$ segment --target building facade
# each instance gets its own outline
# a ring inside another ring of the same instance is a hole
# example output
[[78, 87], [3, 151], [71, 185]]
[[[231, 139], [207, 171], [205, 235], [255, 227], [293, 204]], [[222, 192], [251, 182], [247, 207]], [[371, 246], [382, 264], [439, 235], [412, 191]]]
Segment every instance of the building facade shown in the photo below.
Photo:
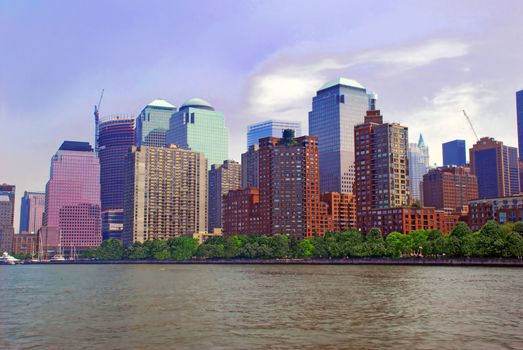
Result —
[[137, 146], [142, 146], [140, 145], [163, 147], [167, 145], [167, 135], [169, 128], [170, 119], [173, 113], [177, 111], [176, 106], [162, 99], [156, 99], [144, 107], [144, 108], [136, 119], [136, 132], [135, 141]]
[[8, 252], [8, 253], [12, 251], [12, 243], [14, 231], [14, 219], [15, 197], [16, 186], [4, 183], [0, 185], [0, 254], [4, 252]]
[[[101, 204], [102, 214], [102, 236], [104, 240], [111, 238], [121, 239], [123, 227], [123, 217], [124, 185], [126, 166], [126, 160], [131, 148], [135, 143], [135, 135], [134, 118], [130, 116], [120, 115], [115, 115], [102, 118], [99, 122], [98, 127], [98, 132], [97, 147], [100, 165]], [[150, 106], [149, 110], [144, 112], [145, 114], [150, 113]]]
[[521, 90], [516, 92], [516, 105], [517, 121], [518, 137], [519, 159], [523, 159], [523, 90]]
[[416, 202], [423, 205], [422, 197], [423, 199], [422, 186], [423, 176], [426, 174], [429, 168], [429, 151], [428, 146], [424, 142], [423, 137], [420, 133], [418, 143], [409, 143], [409, 164], [410, 186], [410, 198], [413, 203]]
[[241, 188], [241, 167], [239, 163], [233, 160], [226, 160], [221, 164], [213, 164], [208, 174], [208, 228], [210, 233], [217, 228], [222, 228], [223, 202], [223, 198], [230, 190], [236, 190]]
[[101, 222], [100, 183], [100, 166], [98, 158], [92, 147], [88, 142], [65, 141], [51, 160], [50, 178], [46, 186], [45, 208], [41, 236], [41, 242], [44, 256], [58, 254], [63, 250], [65, 254], [99, 246], [101, 242]]
[[499, 223], [523, 221], [523, 195], [517, 195], [513, 196], [488, 198], [473, 200], [469, 202], [469, 208], [468, 223], [471, 229], [478, 230], [491, 219]]
[[306, 136], [295, 138], [292, 130], [284, 130], [284, 138], [264, 138], [260, 140], [259, 171], [260, 197], [260, 234], [286, 234], [300, 239], [324, 234], [333, 228], [329, 220], [326, 204], [320, 201], [319, 177], [319, 161], [318, 142], [316, 137]]
[[442, 144], [443, 166], [466, 166], [466, 144], [465, 140], [454, 140]]
[[328, 82], [319, 89], [312, 102], [312, 109], [309, 113], [309, 135], [318, 137], [319, 147], [321, 182], [320, 187], [322, 192], [352, 193], [352, 188], [354, 181], [354, 126], [363, 122], [366, 112], [375, 101], [377, 97], [368, 95], [366, 88], [356, 81], [350, 79], [341, 78]]
[[45, 192], [31, 192], [25, 191], [21, 201], [20, 222], [19, 231], [20, 233], [24, 232], [36, 234], [42, 226], [43, 220], [43, 214], [45, 207]]
[[191, 236], [195, 233], [207, 231], [207, 162], [202, 153], [182, 149], [170, 144], [168, 147], [155, 147], [151, 146], [133, 147], [128, 158], [126, 185], [124, 204], [124, 222], [123, 241], [125, 246], [154, 239], [167, 239], [180, 236]]
[[501, 141], [497, 141], [493, 138], [483, 137], [470, 149], [470, 165], [473, 172], [477, 176], [479, 198], [489, 198], [516, 195], [520, 192], [520, 179], [517, 149], [514, 147], [505, 146]]
[[249, 234], [258, 234], [262, 232], [260, 220], [260, 192], [258, 188], [251, 188], [253, 187], [230, 191], [224, 196], [223, 213], [223, 234], [226, 235]]
[[419, 208], [404, 207], [402, 208], [391, 208], [370, 210], [364, 213], [359, 220], [360, 229], [364, 232], [368, 232], [371, 228], [379, 228], [382, 234], [385, 236], [392, 232], [398, 232], [408, 234], [416, 230], [426, 230], [439, 229], [445, 234], [449, 233], [459, 221], [459, 215], [446, 213], [445, 211], [439, 211], [434, 208], [427, 207]]
[[409, 191], [410, 185], [408, 151], [408, 128], [397, 124], [384, 123], [379, 111], [369, 111], [365, 119], [365, 123], [356, 126], [354, 130], [355, 138], [355, 153], [356, 157], [355, 168], [356, 179], [355, 188], [358, 216], [365, 211], [377, 209], [404, 207], [410, 205], [410, 195]]
[[14, 234], [12, 244], [12, 252], [16, 254], [26, 254], [34, 256], [37, 252], [37, 240], [38, 234], [29, 233], [25, 232], [25, 233]]
[[259, 187], [259, 144], [254, 144], [249, 147], [247, 152], [243, 153], [241, 156], [241, 164], [242, 188]]
[[463, 166], [447, 166], [430, 170], [423, 178], [423, 190], [424, 206], [433, 207], [437, 209], [446, 210], [457, 213], [468, 212], [468, 201], [478, 198], [478, 190], [477, 179], [469, 167]]
[[174, 113], [170, 120], [170, 127], [168, 135], [168, 143], [177, 145], [178, 147], [202, 153], [207, 158], [209, 167], [213, 164], [221, 164], [224, 160], [228, 159], [228, 141], [229, 133], [224, 123], [224, 117], [223, 113], [215, 111], [214, 107], [204, 100], [199, 98], [194, 98], [185, 102], [180, 108], [178, 112]]
[[357, 229], [356, 202], [354, 194], [349, 194], [333, 192], [321, 193], [321, 201], [327, 204], [328, 208], [328, 214], [333, 225], [332, 230], [335, 232], [342, 232], [351, 229]]
[[280, 120], [269, 120], [254, 124], [248, 126], [247, 131], [247, 149], [254, 145], [258, 145], [259, 139], [267, 137], [282, 137], [283, 130], [290, 129], [294, 130], [296, 138], [302, 136], [301, 123], [297, 122], [288, 121]]

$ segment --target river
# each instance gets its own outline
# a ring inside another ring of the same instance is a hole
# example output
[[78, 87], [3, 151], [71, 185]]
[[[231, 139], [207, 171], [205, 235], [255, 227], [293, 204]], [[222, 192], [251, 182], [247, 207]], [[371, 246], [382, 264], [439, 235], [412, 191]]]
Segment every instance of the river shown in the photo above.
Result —
[[523, 268], [408, 266], [293, 266], [267, 265], [18, 265], [0, 267], [0, 349], [229, 349], [483, 349], [523, 349]]

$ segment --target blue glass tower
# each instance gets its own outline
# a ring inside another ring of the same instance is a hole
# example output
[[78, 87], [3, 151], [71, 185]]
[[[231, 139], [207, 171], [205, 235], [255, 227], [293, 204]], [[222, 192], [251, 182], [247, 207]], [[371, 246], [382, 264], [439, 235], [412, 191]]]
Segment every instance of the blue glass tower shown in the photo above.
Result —
[[163, 147], [167, 144], [166, 139], [169, 128], [169, 122], [172, 115], [177, 110], [175, 106], [162, 99], [157, 99], [146, 105], [136, 120], [136, 145], [139, 146], [143, 145], [152, 146]]
[[523, 159], [523, 90], [519, 90], [521, 91], [516, 92], [516, 105], [517, 119], [518, 137], [519, 159]]
[[254, 124], [248, 126], [247, 139], [247, 150], [251, 145], [258, 144], [259, 139], [266, 137], [276, 137], [281, 138], [284, 129], [291, 129], [295, 131], [295, 136], [298, 137], [302, 136], [301, 123], [297, 122], [278, 120], [268, 120], [266, 121]]
[[355, 159], [354, 146], [354, 127], [364, 122], [366, 111], [373, 108], [372, 104], [376, 101], [377, 96], [367, 94], [366, 88], [353, 79], [339, 78], [328, 82], [319, 89], [312, 102], [312, 109], [309, 113], [309, 135], [318, 137], [320, 169], [320, 192], [331, 192], [352, 193], [352, 188], [354, 181], [354, 163]]
[[169, 144], [174, 144], [181, 148], [203, 153], [208, 161], [208, 167], [210, 168], [212, 164], [222, 164], [224, 160], [228, 160], [228, 139], [229, 133], [224, 123], [224, 116], [222, 112], [215, 111], [214, 107], [204, 100], [200, 98], [192, 98], [187, 101], [180, 107], [179, 111], [173, 114], [170, 120], [170, 127], [167, 139]]
[[442, 144], [443, 162], [443, 166], [451, 165], [462, 166], [466, 165], [466, 145], [465, 140], [454, 140]]

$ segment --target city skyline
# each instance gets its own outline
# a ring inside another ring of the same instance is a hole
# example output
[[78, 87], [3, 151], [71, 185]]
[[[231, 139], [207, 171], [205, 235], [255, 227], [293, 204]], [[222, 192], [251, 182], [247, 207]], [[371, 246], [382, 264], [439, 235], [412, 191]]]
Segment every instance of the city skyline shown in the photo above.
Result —
[[[473, 10], [468, 2], [445, 2], [446, 6], [405, 2], [376, 4], [373, 11], [355, 2], [335, 5], [342, 10], [334, 14], [329, 8], [290, 2], [279, 4], [281, 16], [274, 16], [271, 4], [257, 3], [230, 3], [222, 9], [210, 3], [198, 7], [190, 3], [159, 3], [164, 10], [156, 13], [163, 19], [167, 13], [182, 12], [188, 15], [173, 26], [166, 20], [151, 28], [108, 27], [117, 13], [121, 24], [140, 20], [139, 13], [151, 11], [150, 5], [107, 2], [101, 14], [89, 1], [66, 4], [18, 1], [0, 4], [0, 18], [5, 28], [0, 34], [0, 47], [10, 51], [10, 55], [0, 58], [0, 71], [5, 78], [0, 83], [0, 123], [12, 131], [0, 140], [0, 146], [11, 151], [1, 153], [2, 181], [17, 184], [17, 204], [25, 191], [43, 191], [49, 173], [48, 160], [63, 140], [83, 140], [94, 143], [93, 106], [98, 100], [101, 89], [106, 89], [100, 115], [129, 112], [135, 115], [149, 102], [159, 97], [178, 106], [193, 96], [200, 96], [211, 101], [225, 116], [225, 123], [230, 131], [230, 158], [238, 161], [245, 150], [245, 128], [248, 124], [274, 118], [302, 122], [303, 134], [308, 135], [307, 113], [311, 108], [311, 99], [324, 82], [342, 75], [357, 80], [380, 95], [379, 105], [391, 121], [407, 125], [411, 136], [423, 133], [430, 148], [432, 163], [441, 164], [441, 143], [463, 137], [469, 146], [475, 143], [474, 136], [460, 113], [463, 108], [469, 113], [480, 136], [491, 136], [510, 146], [517, 146], [515, 92], [523, 87], [523, 77], [511, 72], [521, 70], [521, 49], [513, 44], [522, 33], [518, 20], [522, 7], [519, 3], [507, 2], [513, 10], [506, 14], [503, 8], [486, 2], [475, 4]], [[137, 54], [134, 48], [151, 44], [161, 46], [161, 52], [155, 55]], [[240, 28], [259, 29], [259, 39], [255, 44]], [[407, 26], [398, 25], [398, 17], [408, 17], [417, 28], [415, 35]], [[79, 29], [94, 22], [99, 24], [97, 31], [84, 32]], [[290, 13], [295, 14], [291, 30], [286, 30]], [[220, 22], [220, 17], [230, 18], [233, 12], [237, 21]], [[325, 37], [334, 30], [347, 35]], [[211, 50], [216, 53], [212, 60], [205, 54]], [[325, 16], [336, 17], [325, 26]], [[20, 221], [17, 209], [14, 226]], [[59, 33], [63, 40], [54, 39]], [[123, 65], [121, 57], [128, 57]], [[26, 45], [15, 45], [22, 40]]]

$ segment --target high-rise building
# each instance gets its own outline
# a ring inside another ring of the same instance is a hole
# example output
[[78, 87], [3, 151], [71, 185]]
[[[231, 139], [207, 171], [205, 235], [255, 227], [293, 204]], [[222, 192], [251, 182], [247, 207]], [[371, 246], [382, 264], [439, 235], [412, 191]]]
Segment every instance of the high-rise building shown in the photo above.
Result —
[[156, 99], [143, 108], [136, 120], [136, 145], [139, 146], [144, 145], [162, 147], [166, 146], [167, 142], [166, 138], [169, 128], [169, 124], [172, 114], [176, 112], [176, 107], [170, 103], [162, 99]]
[[259, 188], [259, 144], [254, 144], [249, 147], [248, 151], [241, 155], [241, 162], [242, 184], [242, 188], [247, 188], [252, 187]]
[[322, 192], [329, 192], [352, 193], [352, 188], [354, 181], [354, 126], [363, 122], [366, 112], [375, 101], [377, 96], [373, 94], [367, 94], [366, 88], [353, 79], [339, 78], [324, 84], [318, 91], [312, 102], [312, 109], [309, 113], [309, 134], [318, 138], [320, 163], [321, 183], [320, 187]]
[[478, 198], [478, 189], [477, 178], [472, 172], [469, 167], [459, 166], [447, 166], [430, 170], [423, 178], [424, 205], [428, 207], [434, 207], [438, 209], [446, 210], [458, 213], [466, 212], [468, 207], [468, 201]]
[[[115, 238], [120, 239], [123, 228], [123, 217], [124, 185], [126, 166], [126, 159], [131, 148], [135, 142], [135, 137], [134, 118], [130, 116], [120, 115], [103, 117], [98, 124], [98, 134], [97, 147], [100, 165], [101, 204], [102, 212], [102, 235], [103, 239]], [[150, 110], [142, 113], [151, 113]], [[146, 107], [146, 110], [150, 109], [153, 107]]]
[[521, 90], [516, 92], [516, 105], [517, 119], [518, 137], [519, 159], [523, 160], [523, 90]]
[[151, 146], [133, 147], [128, 158], [125, 198], [124, 203], [124, 223], [123, 240], [125, 247], [137, 242], [155, 239], [167, 239], [179, 236], [191, 236], [195, 233], [207, 231], [207, 162], [202, 153], [182, 149], [170, 144], [168, 147], [155, 147]]
[[422, 187], [423, 176], [427, 173], [429, 166], [429, 151], [428, 146], [425, 145], [422, 134], [420, 135], [418, 143], [409, 143], [409, 164], [410, 186], [411, 201], [414, 202], [422, 203]]
[[332, 228], [332, 224], [329, 220], [327, 213], [327, 205], [320, 201], [318, 141], [316, 137], [306, 136], [295, 138], [293, 130], [285, 130], [282, 138], [269, 137], [260, 140], [259, 169], [260, 201], [260, 234], [286, 234], [299, 238], [311, 237], [317, 235], [321, 235]]
[[233, 160], [226, 160], [221, 164], [214, 164], [212, 165], [208, 175], [208, 228], [210, 233], [216, 228], [222, 228], [223, 200], [223, 196], [232, 190], [236, 190], [241, 188], [241, 167], [239, 163]]
[[478, 186], [479, 198], [486, 198], [508, 196], [518, 194], [520, 191], [518, 156], [516, 148], [503, 145], [503, 142], [487, 137], [482, 137], [470, 150], [470, 163], [472, 171], [477, 176]]
[[12, 244], [14, 232], [14, 218], [15, 198], [15, 194], [16, 186], [4, 183], [0, 185], [0, 254], [4, 252], [12, 252]]
[[442, 144], [443, 165], [446, 166], [454, 165], [457, 166], [466, 166], [466, 145], [465, 140], [454, 140]]
[[301, 127], [301, 123], [297, 122], [288, 121], [280, 120], [268, 120], [266, 121], [254, 124], [248, 126], [247, 133], [247, 146], [248, 150], [252, 145], [257, 145], [260, 139], [266, 137], [281, 137], [284, 129], [291, 129], [295, 131], [296, 138], [302, 135]]
[[408, 128], [395, 123], [384, 123], [379, 111], [369, 111], [364, 123], [356, 126], [354, 130], [355, 138], [356, 172], [355, 192], [356, 196], [358, 213], [368, 210], [408, 206], [410, 202], [410, 195], [409, 191], [410, 185], [408, 151]]
[[178, 112], [174, 113], [170, 121], [170, 127], [168, 135], [168, 143], [177, 145], [178, 147], [191, 150], [197, 152], [202, 152], [208, 160], [208, 167], [212, 164], [221, 164], [224, 160], [228, 159], [228, 130], [225, 126], [223, 113], [215, 111], [214, 107], [204, 100], [199, 98], [194, 98], [185, 102], [180, 108]]
[[25, 191], [21, 201], [20, 224], [19, 231], [20, 233], [24, 232], [29, 233], [36, 234], [42, 226], [43, 220], [43, 214], [45, 207], [45, 192], [31, 192]]
[[261, 232], [260, 223], [260, 209], [259, 205], [260, 201], [260, 190], [252, 187], [231, 191], [224, 196], [223, 209], [223, 235], [248, 234], [257, 234]]
[[101, 242], [101, 220], [100, 215], [101, 211], [100, 194], [100, 166], [98, 158], [92, 147], [88, 142], [64, 141], [55, 155], [51, 158], [51, 165], [50, 178], [46, 187], [46, 193], [45, 208], [41, 233], [41, 242], [43, 246], [44, 255], [56, 253], [63, 249], [65, 254], [99, 246]]
[[403, 208], [410, 205], [410, 185], [408, 151], [408, 128], [395, 123], [384, 123], [379, 110], [368, 110], [364, 123], [356, 126], [354, 130], [355, 140], [355, 153], [356, 157], [355, 168], [356, 179], [355, 188], [358, 228], [365, 234], [374, 226], [378, 227], [381, 216], [386, 214], [385, 209]]
[[333, 223], [333, 232], [340, 232], [357, 228], [356, 211], [356, 205], [355, 196], [352, 194], [347, 194], [332, 192], [321, 194], [321, 200], [328, 205], [328, 213]]

